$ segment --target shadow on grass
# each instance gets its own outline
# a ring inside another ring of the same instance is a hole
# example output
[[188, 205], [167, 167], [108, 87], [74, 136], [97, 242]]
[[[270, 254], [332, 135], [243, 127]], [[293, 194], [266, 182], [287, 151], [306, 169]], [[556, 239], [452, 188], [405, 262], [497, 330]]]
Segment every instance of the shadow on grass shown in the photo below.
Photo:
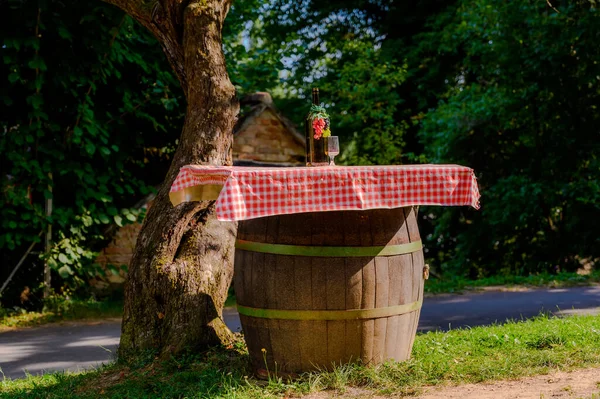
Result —
[[227, 348], [215, 348], [202, 352], [189, 352], [164, 360], [159, 359], [154, 352], [143, 352], [95, 370], [77, 374], [56, 373], [19, 380], [6, 380], [0, 384], [0, 393], [3, 398], [142, 398], [169, 398], [192, 397], [197, 398], [226, 396], [243, 387], [251, 376], [249, 358], [240, 345]]
[[343, 395], [348, 388], [363, 390], [367, 397], [371, 393], [402, 395], [416, 395], [423, 387], [446, 383], [457, 384], [519, 378], [525, 376], [600, 365], [600, 316], [551, 317], [546, 313], [532, 319], [488, 326], [419, 334], [415, 339], [411, 359], [403, 362], [388, 362], [377, 366], [350, 365], [339, 366], [328, 372], [309, 373], [293, 381], [272, 380], [264, 382], [252, 378], [249, 359], [241, 337], [234, 346], [226, 348], [214, 348], [204, 352], [190, 352], [166, 359], [158, 359], [153, 352], [138, 352], [102, 369], [78, 375], [56, 374], [0, 383], [0, 397], [9, 399], [24, 398], [276, 398], [284, 396], [299, 396], [314, 391], [335, 390], [334, 394]]

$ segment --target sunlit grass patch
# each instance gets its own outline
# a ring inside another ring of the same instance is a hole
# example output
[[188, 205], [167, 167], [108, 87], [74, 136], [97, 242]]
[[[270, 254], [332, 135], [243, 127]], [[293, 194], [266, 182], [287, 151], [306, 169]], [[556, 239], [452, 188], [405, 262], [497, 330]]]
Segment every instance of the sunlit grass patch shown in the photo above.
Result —
[[305, 374], [294, 380], [272, 377], [267, 382], [255, 379], [249, 366], [248, 354], [241, 338], [234, 347], [213, 349], [200, 353], [189, 352], [169, 359], [160, 359], [151, 352], [140, 353], [98, 370], [77, 374], [55, 374], [12, 381], [6, 380], [0, 384], [0, 393], [8, 399], [45, 397], [62, 398], [198, 398], [266, 398], [296, 397], [320, 391], [328, 390], [343, 394], [354, 389], [360, 389], [379, 394], [410, 395], [418, 394], [425, 386], [479, 382], [514, 378], [600, 365], [600, 316], [576, 316], [565, 318], [541, 316], [531, 320], [486, 327], [420, 334], [416, 337], [412, 359], [403, 363], [390, 362], [374, 367], [359, 364], [338, 366], [333, 370]]
[[123, 309], [123, 305], [122, 301], [116, 300], [109, 300], [99, 301], [92, 299], [83, 300], [79, 299], [70, 299], [59, 297], [46, 301], [44, 308], [40, 311], [34, 311], [28, 312], [21, 309], [0, 309], [0, 328], [25, 327], [33, 326], [55, 322], [73, 320], [88, 320], [112, 318], [118, 318], [122, 316]]

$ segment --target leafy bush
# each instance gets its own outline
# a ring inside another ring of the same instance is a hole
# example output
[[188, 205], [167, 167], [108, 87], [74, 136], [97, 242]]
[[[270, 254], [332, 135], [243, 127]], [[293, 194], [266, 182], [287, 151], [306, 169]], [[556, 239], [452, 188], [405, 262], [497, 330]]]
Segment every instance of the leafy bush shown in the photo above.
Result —
[[[108, 227], [139, 221], [144, 215], [134, 204], [153, 191], [162, 180], [178, 135], [183, 113], [180, 107], [182, 95], [157, 42], [147, 31], [117, 9], [101, 2], [51, 1], [38, 3], [9, 0], [0, 4], [0, 30], [3, 40], [0, 74], [8, 80], [0, 88], [0, 185], [2, 206], [0, 210], [0, 253], [5, 264], [14, 266], [31, 242], [41, 242], [39, 234], [51, 224], [53, 231], [53, 243], [48, 260], [56, 274], [72, 286], [80, 285], [94, 269], [93, 262], [97, 251], [110, 236]], [[29, 276], [20, 275], [3, 298], [12, 297], [26, 285], [37, 288]], [[53, 214], [47, 217], [44, 206], [47, 197], [53, 200]], [[2, 282], [10, 271], [8, 266], [0, 275]], [[39, 243], [35, 248], [38, 253], [44, 249]]]
[[[495, 274], [525, 274], [544, 271], [575, 270], [582, 260], [600, 258], [600, 239], [594, 222], [600, 217], [600, 144], [598, 140], [600, 88], [599, 48], [593, 44], [600, 38], [600, 14], [591, 2], [575, 1], [560, 7], [560, 14], [538, 1], [507, 2], [492, 0], [481, 0], [474, 3], [466, 1], [431, 24], [431, 32], [423, 35], [422, 51], [461, 57], [450, 70], [454, 75], [454, 84], [449, 84], [437, 107], [426, 115], [420, 133], [429, 159], [434, 162], [459, 163], [473, 167], [477, 173], [482, 194], [482, 210], [478, 212], [460, 208], [437, 208], [428, 210], [435, 225], [434, 245], [445, 251], [439, 260], [447, 270], [459, 273], [467, 272], [473, 277]], [[433, 57], [426, 67], [437, 61]]]

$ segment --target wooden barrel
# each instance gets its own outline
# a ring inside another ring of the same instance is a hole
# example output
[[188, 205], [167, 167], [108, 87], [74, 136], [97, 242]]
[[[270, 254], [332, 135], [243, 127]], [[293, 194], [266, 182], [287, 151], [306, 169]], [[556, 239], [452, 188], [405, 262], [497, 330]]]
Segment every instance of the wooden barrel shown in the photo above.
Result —
[[406, 208], [308, 213], [267, 217], [240, 222], [236, 245], [234, 283], [242, 327], [254, 369], [260, 375], [267, 371], [287, 374], [322, 369], [359, 360], [366, 364], [375, 364], [391, 359], [401, 361], [409, 358], [416, 332], [423, 296], [424, 260], [417, 224], [417, 207]]

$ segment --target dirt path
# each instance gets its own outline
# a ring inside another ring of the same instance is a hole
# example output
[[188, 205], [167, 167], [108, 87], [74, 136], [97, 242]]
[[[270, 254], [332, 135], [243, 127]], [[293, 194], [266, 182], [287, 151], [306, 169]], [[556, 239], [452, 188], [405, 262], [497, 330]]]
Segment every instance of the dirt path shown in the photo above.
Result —
[[[475, 384], [466, 384], [448, 387], [426, 387], [420, 396], [412, 396], [408, 398], [421, 399], [567, 399], [600, 399], [600, 368], [590, 368], [569, 372], [555, 372], [550, 374], [524, 378], [517, 380]], [[344, 393], [328, 391], [303, 396], [302, 399], [326, 399], [337, 398], [360, 399], [386, 399], [403, 397], [394, 395], [386, 396], [376, 395], [370, 391], [362, 389], [350, 388]]]
[[457, 399], [472, 398], [485, 399], [508, 398], [522, 399], [561, 398], [589, 398], [600, 399], [600, 368], [592, 368], [571, 372], [558, 372], [547, 375], [535, 376], [513, 381], [500, 381], [492, 383], [478, 384], [468, 384], [452, 387], [427, 389], [424, 395], [417, 397], [421, 399], [436, 399], [440, 398]]

